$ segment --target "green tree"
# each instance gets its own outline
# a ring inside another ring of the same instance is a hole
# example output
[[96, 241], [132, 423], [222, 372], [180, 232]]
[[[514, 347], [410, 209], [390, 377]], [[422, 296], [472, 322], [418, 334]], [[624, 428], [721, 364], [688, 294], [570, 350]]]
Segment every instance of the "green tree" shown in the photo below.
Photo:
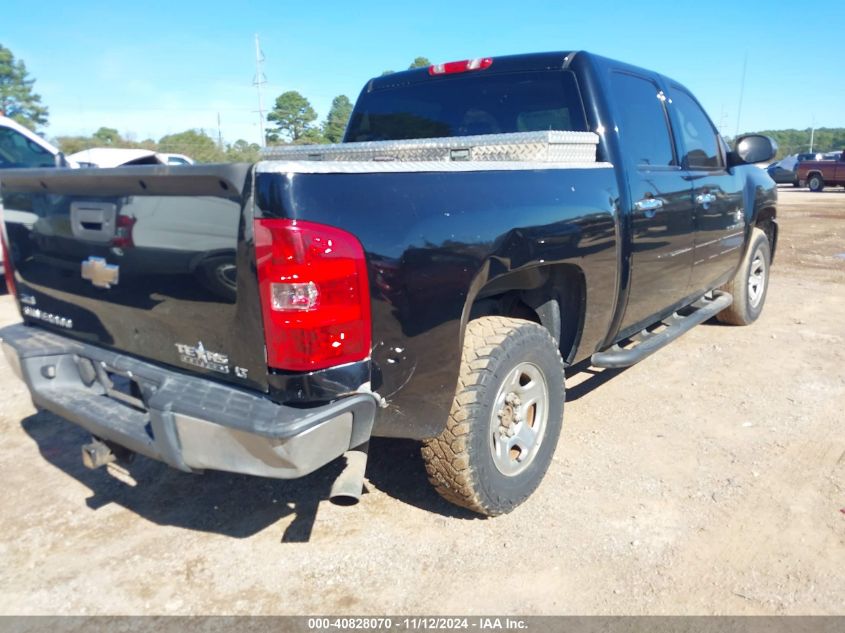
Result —
[[66, 155], [70, 155], [86, 149], [89, 149], [98, 146], [97, 142], [92, 137], [78, 136], [63, 136], [55, 139], [55, 143], [62, 152]]
[[41, 96], [33, 92], [34, 80], [29, 78], [24, 62], [16, 59], [10, 50], [0, 45], [0, 113], [33, 130], [47, 124], [48, 109], [41, 104]]
[[64, 136], [54, 139], [55, 143], [64, 154], [69, 155], [87, 149], [98, 147], [112, 147], [146, 149], [153, 151], [158, 151], [158, 145], [153, 139], [146, 139], [140, 142], [121, 137], [115, 128], [101, 127], [92, 136]]
[[307, 99], [296, 91], [288, 91], [277, 97], [274, 108], [268, 115], [267, 120], [277, 125], [271, 132], [277, 132], [280, 136], [285, 137], [291, 142], [296, 142], [303, 138], [307, 131], [312, 128], [312, 123], [317, 119], [317, 115]]
[[239, 139], [228, 146], [225, 157], [227, 161], [236, 162], [257, 162], [260, 154], [260, 146], [254, 143], [250, 143], [243, 139]]
[[164, 153], [175, 153], [186, 154], [198, 162], [221, 162], [225, 160], [224, 154], [218, 147], [215, 141], [202, 130], [195, 129], [168, 135], [161, 138], [158, 143], [158, 151]]
[[324, 144], [328, 142], [320, 128], [312, 126], [306, 129], [300, 137], [292, 142], [295, 144]]
[[109, 147], [122, 145], [126, 142], [121, 137], [117, 130], [113, 128], [101, 127], [93, 134], [93, 139], [99, 142], [100, 145]]
[[[408, 68], [408, 70], [427, 67], [431, 65], [431, 63], [428, 58], [420, 56], [415, 58]], [[392, 70], [385, 70], [381, 72], [381, 76], [386, 76], [395, 72]]]
[[[764, 130], [757, 133], [772, 137], [779, 146], [777, 157], [779, 159], [792, 154], [810, 152], [811, 128], [801, 130], [795, 129], [771, 130]], [[812, 133], [813, 143], [812, 152], [825, 152], [845, 149], [845, 128], [816, 128]]]
[[158, 151], [158, 145], [156, 141], [148, 138], [143, 140], [139, 142], [133, 143], [133, 146], [142, 149], [148, 149], [154, 151]]
[[428, 58], [424, 57], [416, 57], [409, 67], [408, 70], [419, 68], [427, 67], [431, 65], [431, 63]]
[[340, 95], [334, 98], [326, 120], [323, 125], [323, 135], [329, 143], [337, 143], [341, 142], [344, 132], [352, 111], [353, 106], [349, 99], [344, 95]]

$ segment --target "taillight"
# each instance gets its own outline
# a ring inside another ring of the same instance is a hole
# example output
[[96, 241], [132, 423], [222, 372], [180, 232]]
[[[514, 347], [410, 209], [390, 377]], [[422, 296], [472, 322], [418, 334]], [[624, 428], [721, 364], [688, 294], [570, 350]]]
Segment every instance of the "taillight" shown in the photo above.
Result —
[[493, 58], [480, 58], [450, 62], [441, 64], [437, 64], [429, 66], [429, 75], [435, 75], [461, 73], [470, 71], [487, 69], [493, 64]]
[[16, 289], [9, 246], [6, 239], [6, 234], [2, 211], [2, 206], [0, 206], [0, 249], [2, 249], [2, 257], [4, 268], [5, 281], [9, 294], [16, 296]]
[[131, 216], [119, 215], [116, 219], [115, 235], [111, 242], [112, 247], [121, 248], [128, 248], [134, 246], [133, 237], [133, 228], [137, 219]]
[[370, 355], [371, 331], [369, 288], [364, 252], [357, 239], [345, 231], [314, 223], [282, 219], [259, 219], [254, 222], [257, 270], [264, 322], [267, 362], [270, 367], [286, 370], [309, 371], [365, 359]]

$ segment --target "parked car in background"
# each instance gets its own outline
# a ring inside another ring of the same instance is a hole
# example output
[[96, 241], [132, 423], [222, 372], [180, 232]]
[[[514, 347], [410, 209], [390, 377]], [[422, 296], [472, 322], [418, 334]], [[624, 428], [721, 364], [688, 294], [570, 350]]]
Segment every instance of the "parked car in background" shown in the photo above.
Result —
[[800, 164], [798, 168], [798, 177], [802, 186], [806, 183], [810, 190], [816, 192], [820, 192], [827, 186], [845, 186], [845, 154], [840, 151], [838, 160], [827, 160], [805, 161]]
[[[0, 169], [35, 167], [39, 168], [60, 166], [75, 167], [75, 163], [68, 161], [57, 148], [30, 130], [11, 119], [0, 115]], [[29, 211], [11, 208], [4, 209], [0, 203], [0, 216], [5, 220], [7, 231], [11, 234], [22, 228], [27, 231], [31, 229], [37, 217]], [[5, 271], [5, 255], [0, 244], [0, 275]], [[17, 239], [12, 242], [18, 244]]]
[[121, 148], [107, 148], [100, 147], [83, 150], [75, 153], [69, 157], [83, 167], [92, 167], [105, 168], [136, 165], [149, 165], [153, 164], [168, 165], [187, 165], [194, 164], [193, 159], [182, 154], [160, 153], [145, 149]]
[[31, 167], [54, 167], [58, 164], [70, 166], [57, 148], [30, 130], [11, 119], [0, 115], [0, 169]]
[[800, 186], [797, 174], [797, 166], [802, 162], [809, 160], [818, 160], [822, 159], [822, 154], [818, 153], [802, 153], [790, 155], [771, 165], [767, 169], [768, 175], [778, 184], [791, 184], [796, 187]]
[[767, 173], [776, 184], [792, 184], [797, 187], [798, 183], [797, 176], [795, 172], [782, 166], [779, 161], [770, 165], [766, 169]]
[[192, 165], [196, 162], [191, 158], [183, 154], [167, 153], [158, 153], [158, 155], [164, 164], [173, 165]]
[[794, 172], [797, 168], [798, 163], [808, 160], [820, 160], [823, 156], [819, 153], [810, 152], [808, 153], [801, 153], [789, 155], [785, 157], [778, 162], [783, 168]]

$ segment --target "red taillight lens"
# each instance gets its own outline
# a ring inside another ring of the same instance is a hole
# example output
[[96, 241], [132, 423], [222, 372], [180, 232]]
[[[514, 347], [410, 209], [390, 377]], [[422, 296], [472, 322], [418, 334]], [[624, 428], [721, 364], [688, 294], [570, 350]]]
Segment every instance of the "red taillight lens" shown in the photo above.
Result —
[[364, 251], [356, 238], [345, 231], [314, 223], [281, 219], [257, 219], [254, 225], [257, 268], [264, 323], [268, 366], [279, 369], [298, 371], [311, 371], [367, 358], [370, 354], [371, 331], [369, 287]]
[[485, 69], [489, 68], [493, 62], [493, 58], [477, 58], [475, 59], [465, 60], [450, 62], [442, 64], [436, 64], [429, 67], [429, 75], [452, 74]]
[[116, 219], [116, 226], [115, 235], [111, 243], [112, 247], [125, 248], [134, 247], [133, 234], [133, 229], [136, 221], [136, 217], [120, 215]]

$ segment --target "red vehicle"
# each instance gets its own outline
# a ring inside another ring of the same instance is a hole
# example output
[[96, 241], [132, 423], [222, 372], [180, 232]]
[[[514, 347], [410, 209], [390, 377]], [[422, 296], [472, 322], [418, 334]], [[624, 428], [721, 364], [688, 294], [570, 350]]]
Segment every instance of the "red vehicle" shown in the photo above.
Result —
[[825, 160], [805, 161], [798, 164], [797, 174], [801, 186], [808, 186], [811, 191], [818, 192], [822, 191], [826, 186], [845, 186], [845, 152], [843, 152], [837, 161]]

